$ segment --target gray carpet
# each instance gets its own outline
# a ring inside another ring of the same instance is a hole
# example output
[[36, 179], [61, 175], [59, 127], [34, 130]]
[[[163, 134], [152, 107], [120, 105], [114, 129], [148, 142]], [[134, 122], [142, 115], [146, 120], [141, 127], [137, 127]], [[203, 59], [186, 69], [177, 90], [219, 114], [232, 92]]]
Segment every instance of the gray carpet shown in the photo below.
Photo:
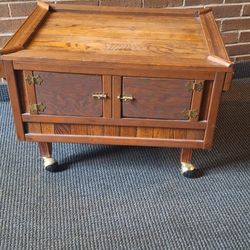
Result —
[[214, 148], [211, 152], [199, 150], [194, 151], [194, 162], [203, 169], [204, 176], [198, 179], [186, 179], [179, 173], [179, 151], [175, 149], [91, 145], [56, 144], [54, 152], [59, 162], [68, 166], [66, 171], [54, 174], [44, 171], [35, 143], [16, 142], [9, 102], [0, 102], [0, 137], [0, 153], [1, 157], [0, 172], [0, 249], [32, 249], [181, 249], [250, 249], [250, 83], [248, 78], [244, 81], [234, 81], [232, 91], [223, 94]]
[[244, 78], [249, 78], [250, 76], [250, 61], [243, 61], [241, 62], [237, 62], [234, 67], [235, 71], [234, 73], [234, 77], [235, 79]]

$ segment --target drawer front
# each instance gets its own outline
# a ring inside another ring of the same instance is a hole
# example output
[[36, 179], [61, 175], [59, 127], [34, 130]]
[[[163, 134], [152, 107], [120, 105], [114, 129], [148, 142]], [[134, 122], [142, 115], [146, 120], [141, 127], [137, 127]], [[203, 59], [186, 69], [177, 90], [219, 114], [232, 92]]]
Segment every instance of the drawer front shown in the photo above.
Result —
[[98, 75], [67, 74], [65, 73], [37, 72], [33, 72], [33, 76], [37, 77], [40, 81], [39, 83], [34, 85], [35, 89], [36, 100], [37, 104], [42, 104], [46, 109], [36, 112], [40, 114], [57, 115], [76, 116], [97, 117], [101, 117], [103, 114], [103, 104], [102, 99], [94, 98], [92, 94], [99, 93], [103, 93], [103, 88], [102, 77]]
[[134, 99], [130, 100], [123, 99], [122, 104], [122, 117], [133, 118], [163, 119], [170, 120], [187, 120], [188, 118], [183, 113], [184, 110], [189, 110], [191, 105], [192, 97], [192, 91], [187, 91], [186, 84], [191, 80], [175, 79], [169, 79], [147, 78], [124, 77], [122, 83], [122, 97], [129, 97]]

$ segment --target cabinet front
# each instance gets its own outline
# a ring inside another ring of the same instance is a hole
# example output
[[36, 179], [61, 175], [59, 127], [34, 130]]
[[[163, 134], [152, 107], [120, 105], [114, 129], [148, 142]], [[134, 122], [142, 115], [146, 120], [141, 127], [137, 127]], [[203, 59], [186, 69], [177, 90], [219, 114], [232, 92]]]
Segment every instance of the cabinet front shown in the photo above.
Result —
[[29, 74], [26, 71], [26, 82], [34, 88], [34, 92], [30, 91], [29, 95], [29, 99], [35, 99], [37, 103], [30, 103], [30, 113], [44, 114], [49, 115], [81, 116], [88, 117], [101, 117], [103, 114], [103, 100], [109, 97], [103, 93], [103, 87], [102, 76], [96, 75], [69, 74], [63, 73], [39, 72], [35, 71]]
[[[192, 88], [195, 83], [196, 82], [191, 80], [177, 79], [144, 78], [132, 77], [123, 77], [122, 84], [120, 100], [121, 98], [121, 116], [124, 118], [140, 118], [153, 119], [176, 120], [187, 120], [190, 118], [188, 114], [192, 111], [192, 105], [193, 93]], [[198, 110], [194, 111], [198, 113]]]
[[205, 97], [205, 104], [210, 102], [208, 88], [213, 83], [201, 80], [137, 77], [62, 73], [35, 71], [20, 71], [16, 74], [21, 100], [22, 119], [25, 124], [25, 134], [55, 135], [62, 134], [67, 135], [67, 139], [74, 141], [71, 135], [83, 137], [82, 142], [86, 136], [101, 136], [123, 138], [124, 142], [129, 138], [135, 138], [135, 145], [137, 141], [150, 138], [156, 142], [151, 145], [161, 145], [162, 139], [167, 140], [187, 140], [203, 140], [205, 125], [198, 122], [206, 119], [207, 106], [201, 105]]

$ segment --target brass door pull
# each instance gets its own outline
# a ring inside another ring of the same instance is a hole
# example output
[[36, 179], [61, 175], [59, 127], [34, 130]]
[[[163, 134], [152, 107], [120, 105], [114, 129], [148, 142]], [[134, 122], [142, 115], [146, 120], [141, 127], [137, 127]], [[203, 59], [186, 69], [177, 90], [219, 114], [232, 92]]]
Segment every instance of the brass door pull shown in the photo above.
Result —
[[108, 95], [104, 93], [96, 93], [92, 94], [92, 97], [98, 99], [98, 100], [103, 99], [107, 99], [108, 97]]
[[123, 96], [120, 95], [116, 97], [118, 98], [118, 99], [122, 101], [126, 101], [124, 102], [129, 101], [135, 100], [134, 99], [134, 97], [130, 95], [126, 96], [127, 95]]

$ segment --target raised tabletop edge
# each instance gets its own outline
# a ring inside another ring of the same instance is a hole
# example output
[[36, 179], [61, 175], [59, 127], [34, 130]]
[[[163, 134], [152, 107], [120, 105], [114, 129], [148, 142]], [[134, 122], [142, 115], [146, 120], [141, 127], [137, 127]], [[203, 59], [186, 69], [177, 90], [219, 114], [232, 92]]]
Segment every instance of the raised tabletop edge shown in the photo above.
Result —
[[[25, 49], [25, 45], [28, 42], [39, 25], [44, 19], [49, 11], [53, 11], [57, 9], [78, 10], [81, 6], [80, 10], [84, 10], [103, 11], [109, 12], [114, 9], [117, 12], [123, 12], [127, 13], [130, 12], [135, 14], [139, 11], [141, 13], [158, 14], [156, 13], [168, 14], [172, 14], [176, 15], [177, 12], [182, 16], [184, 12], [191, 16], [197, 17], [198, 13], [199, 17], [205, 19], [212, 27], [213, 32], [216, 24], [213, 16], [211, 17], [212, 12], [212, 8], [201, 8], [200, 10], [190, 9], [168, 9], [146, 8], [131, 8], [103, 6], [83, 6], [68, 4], [48, 4], [39, 0], [36, 8], [19, 29], [0, 51], [0, 55], [8, 54], [16, 52]], [[220, 47], [224, 54], [223, 57], [217, 53], [215, 53], [216, 49], [213, 49], [211, 54], [211, 49], [207, 48], [211, 55], [208, 55], [207, 60], [226, 68], [230, 68], [233, 64], [230, 60], [224, 46], [222, 39], [218, 34], [218, 30], [216, 30], [217, 35]], [[25, 37], [18, 38], [18, 32], [21, 32], [26, 29], [32, 27], [31, 24], [33, 25], [33, 28], [29, 34]], [[42, 14], [35, 23], [28, 22], [40, 11]], [[200, 20], [200, 23], [203, 29], [202, 19]], [[204, 37], [206, 41], [207, 39], [206, 33]], [[14, 55], [13, 60], [16, 59]], [[214, 36], [211, 33], [210, 36]], [[210, 66], [213, 68], [213, 65]], [[15, 39], [17, 36], [17, 40]]]
[[200, 17], [200, 21], [208, 49], [210, 55], [206, 58], [210, 61], [220, 64], [224, 66], [232, 69], [234, 64], [230, 59], [225, 47], [221, 34], [216, 23], [212, 8], [208, 8], [208, 11], [201, 13]]
[[188, 9], [182, 8], [152, 8], [130, 7], [124, 7], [118, 6], [120, 7], [108, 6], [102, 6], [84, 5], [82, 6], [74, 4], [49, 4], [49, 5], [53, 11], [73, 11], [94, 12], [98, 12], [109, 13], [114, 14], [114, 12], [121, 14], [144, 14], [153, 15], [151, 14], [176, 15], [184, 16], [196, 17], [198, 13], [202, 12], [205, 8], [196, 9], [192, 8]]
[[33, 11], [20, 27], [18, 29], [14, 34], [5, 44], [0, 50], [0, 55], [8, 54], [11, 53], [19, 51], [23, 49], [24, 49], [25, 45], [29, 40], [32, 36], [33, 34], [49, 12], [49, 5], [45, 3], [39, 1], [36, 7]]

